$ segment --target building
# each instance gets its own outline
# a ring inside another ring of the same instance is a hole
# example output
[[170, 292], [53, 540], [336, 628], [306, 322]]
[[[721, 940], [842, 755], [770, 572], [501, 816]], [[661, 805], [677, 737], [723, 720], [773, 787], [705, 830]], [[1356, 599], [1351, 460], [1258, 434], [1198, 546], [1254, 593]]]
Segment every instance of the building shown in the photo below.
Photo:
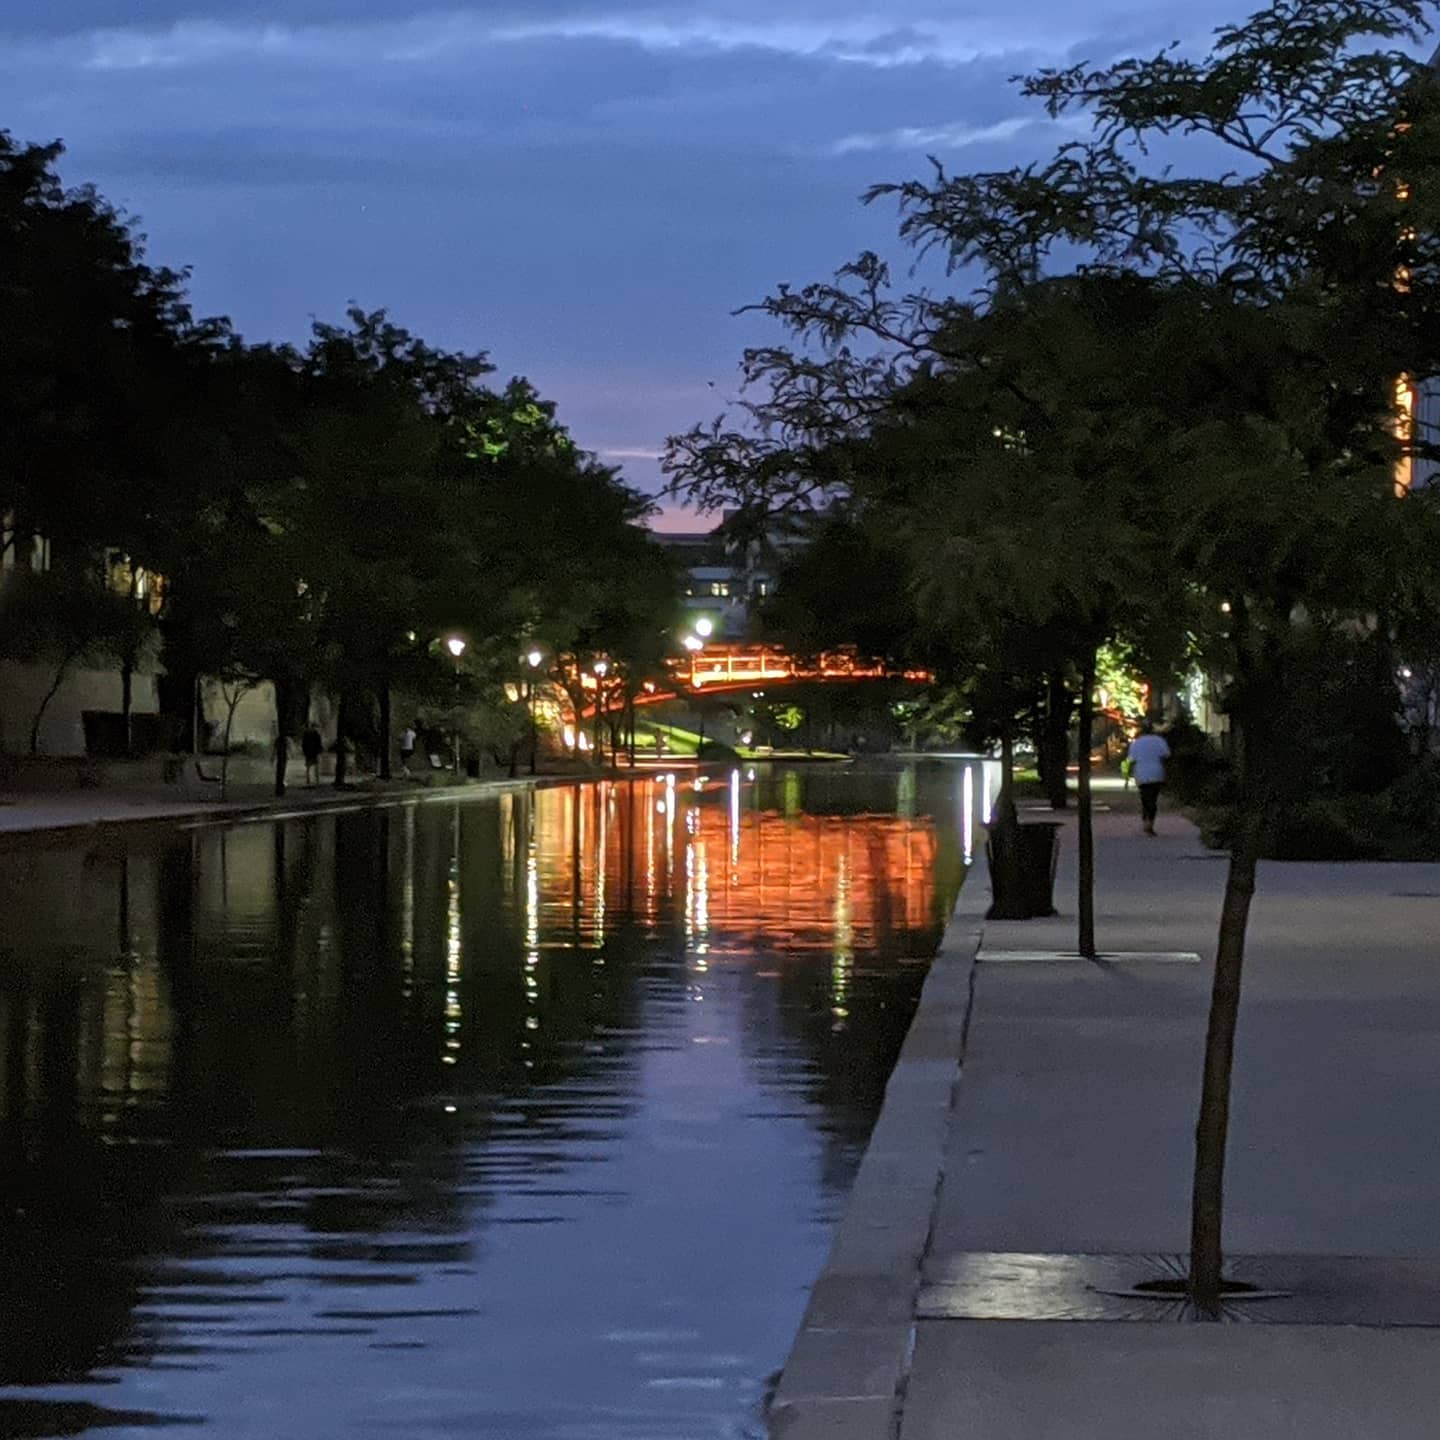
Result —
[[774, 577], [760, 560], [758, 543], [740, 544], [713, 532], [661, 533], [656, 537], [676, 562], [681, 576], [681, 600], [690, 629], [702, 618], [710, 620], [715, 640], [745, 640], [759, 607], [773, 591]]
[[[124, 685], [120, 661], [92, 650], [68, 657], [62, 653], [31, 655], [22, 641], [15, 652], [25, 658], [0, 658], [0, 754], [22, 755], [30, 749], [30, 732], [38, 713], [41, 717], [37, 738], [37, 753], [48, 756], [81, 756], [113, 749], [121, 725]], [[153, 748], [160, 739], [157, 648], [152, 642], [136, 657], [129, 683], [133, 734], [139, 748]], [[23, 574], [49, 574], [54, 562], [50, 540], [38, 535], [16, 535], [11, 527], [0, 523], [0, 587], [16, 582]], [[162, 601], [162, 582], [113, 551], [96, 566], [98, 583], [156, 614]]]
[[718, 529], [703, 532], [659, 533], [655, 536], [675, 560], [682, 576], [681, 599], [691, 624], [703, 617], [710, 620], [716, 640], [748, 640], [762, 606], [775, 590], [778, 572], [786, 557], [805, 544], [806, 530], [795, 523], [786, 531], [774, 526], [761, 538], [739, 541], [725, 534], [725, 523], [733, 514], [725, 511]]

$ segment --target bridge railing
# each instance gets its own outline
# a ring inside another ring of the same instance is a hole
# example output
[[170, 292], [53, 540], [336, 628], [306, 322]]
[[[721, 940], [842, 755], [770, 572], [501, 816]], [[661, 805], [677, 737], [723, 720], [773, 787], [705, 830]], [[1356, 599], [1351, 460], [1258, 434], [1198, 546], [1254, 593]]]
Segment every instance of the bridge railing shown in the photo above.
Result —
[[923, 672], [899, 672], [879, 660], [861, 656], [850, 650], [827, 651], [812, 659], [800, 660], [783, 650], [771, 647], [713, 646], [701, 652], [667, 660], [667, 668], [672, 681], [678, 686], [699, 690], [709, 687], [805, 680], [885, 678], [903, 674], [904, 678], [928, 679]]

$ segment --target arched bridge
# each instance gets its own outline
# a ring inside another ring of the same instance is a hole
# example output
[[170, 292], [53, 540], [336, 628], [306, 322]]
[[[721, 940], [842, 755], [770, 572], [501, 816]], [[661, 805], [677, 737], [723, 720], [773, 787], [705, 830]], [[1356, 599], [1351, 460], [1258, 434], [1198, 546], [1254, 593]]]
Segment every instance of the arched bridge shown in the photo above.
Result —
[[707, 644], [703, 650], [666, 660], [669, 685], [657, 685], [636, 699], [638, 704], [652, 704], [680, 697], [732, 692], [797, 683], [841, 683], [885, 679], [900, 679], [924, 684], [932, 678], [929, 671], [899, 668], [882, 660], [862, 656], [850, 648], [825, 652], [815, 657], [798, 657], [780, 648], [739, 644]]

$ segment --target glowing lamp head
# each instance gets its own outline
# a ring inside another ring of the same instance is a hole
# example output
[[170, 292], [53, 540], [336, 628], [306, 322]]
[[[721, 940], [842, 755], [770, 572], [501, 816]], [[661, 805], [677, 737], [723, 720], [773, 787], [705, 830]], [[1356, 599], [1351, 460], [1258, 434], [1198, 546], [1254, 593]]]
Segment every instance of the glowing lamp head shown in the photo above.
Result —
[[698, 652], [704, 648], [704, 642], [696, 636], [688, 635], [683, 638], [682, 643], [685, 649], [692, 653]]
[[532, 669], [539, 667], [542, 662], [543, 657], [540, 651], [532, 649], [525, 657], [528, 664]]
[[445, 643], [450, 654], [457, 660], [461, 657], [467, 647], [467, 641], [457, 636], [448, 637]]
[[707, 617], [701, 616], [695, 623], [695, 630], [698, 636], [703, 639], [708, 638], [713, 634], [713, 622]]
[[599, 678], [603, 679], [608, 672], [608, 662], [601, 660], [596, 662], [593, 668], [595, 673]]

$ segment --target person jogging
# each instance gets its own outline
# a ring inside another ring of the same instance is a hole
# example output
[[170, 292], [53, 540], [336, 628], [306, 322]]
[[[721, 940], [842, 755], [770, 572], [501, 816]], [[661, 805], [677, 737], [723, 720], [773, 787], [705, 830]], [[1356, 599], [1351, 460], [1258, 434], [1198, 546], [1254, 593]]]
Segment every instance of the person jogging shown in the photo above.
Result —
[[1147, 720], [1129, 746], [1128, 757], [1139, 792], [1143, 827], [1146, 835], [1154, 836], [1159, 797], [1166, 779], [1166, 763], [1172, 753], [1165, 738], [1155, 733], [1153, 723]]

